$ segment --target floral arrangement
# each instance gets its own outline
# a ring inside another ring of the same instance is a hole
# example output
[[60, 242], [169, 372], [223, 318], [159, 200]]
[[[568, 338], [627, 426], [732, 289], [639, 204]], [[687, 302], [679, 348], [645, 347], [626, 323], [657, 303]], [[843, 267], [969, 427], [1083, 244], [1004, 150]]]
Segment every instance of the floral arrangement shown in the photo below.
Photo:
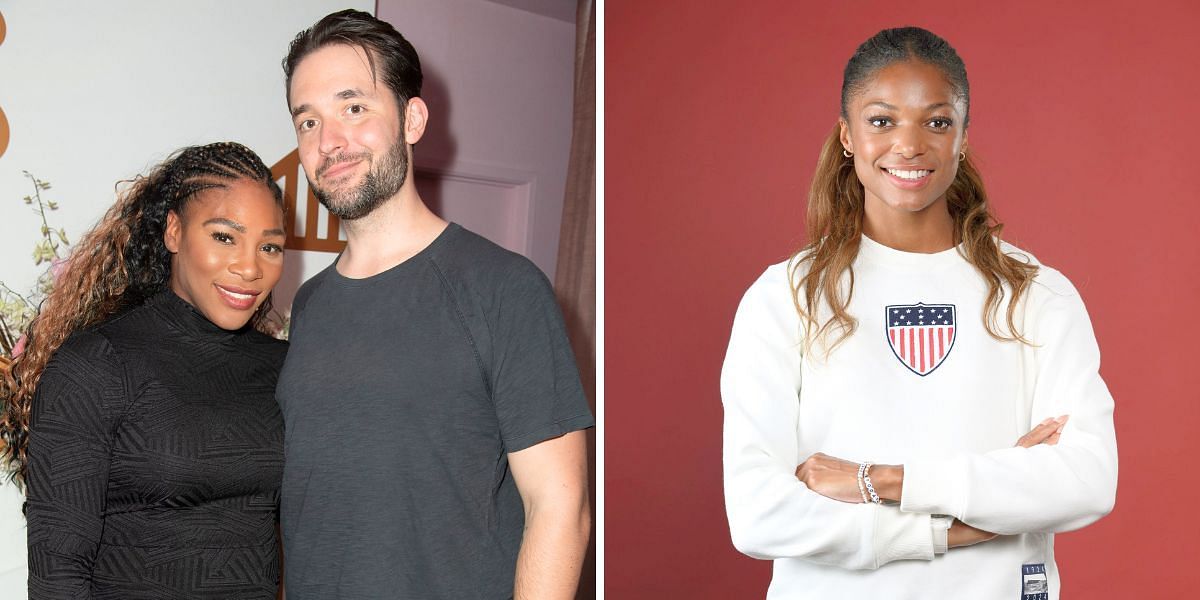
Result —
[[40, 237], [34, 247], [32, 256], [35, 265], [49, 264], [48, 268], [38, 279], [32, 291], [26, 294], [20, 293], [0, 280], [0, 370], [7, 368], [12, 359], [22, 352], [25, 342], [24, 333], [37, 313], [40, 303], [53, 288], [55, 278], [63, 267], [70, 243], [64, 228], [51, 228], [48, 213], [59, 209], [57, 202], [43, 198], [42, 193], [52, 188], [51, 184], [26, 171], [22, 171], [33, 185], [33, 194], [22, 197], [23, 204], [30, 205], [41, 221]]

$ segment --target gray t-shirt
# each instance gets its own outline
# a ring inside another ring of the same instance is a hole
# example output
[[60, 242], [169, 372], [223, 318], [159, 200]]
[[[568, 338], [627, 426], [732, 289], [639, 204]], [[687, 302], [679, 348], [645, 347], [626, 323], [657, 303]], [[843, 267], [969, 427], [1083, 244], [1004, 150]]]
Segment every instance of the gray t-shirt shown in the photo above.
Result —
[[290, 350], [276, 390], [285, 421], [285, 461], [281, 505], [287, 599], [494, 599], [511, 597], [524, 520], [523, 506], [508, 466], [507, 454], [594, 424], [578, 375], [554, 294], [545, 276], [529, 261], [452, 223], [430, 246], [397, 267], [365, 279], [346, 279], [332, 265], [301, 286], [293, 305]]

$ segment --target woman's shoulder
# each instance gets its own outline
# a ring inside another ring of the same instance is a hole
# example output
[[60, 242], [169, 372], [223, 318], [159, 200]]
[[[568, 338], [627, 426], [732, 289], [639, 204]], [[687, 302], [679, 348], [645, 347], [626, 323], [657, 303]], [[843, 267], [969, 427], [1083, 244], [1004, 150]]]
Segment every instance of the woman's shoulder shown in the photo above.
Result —
[[157, 326], [147, 303], [145, 302], [122, 308], [101, 322], [83, 330], [79, 333], [89, 332], [103, 337], [115, 348], [121, 346], [124, 341], [132, 339], [152, 338], [160, 341], [162, 336], [162, 328]]
[[1024, 263], [1038, 266], [1030, 291], [1036, 294], [1048, 294], [1052, 296], [1060, 296], [1073, 297], [1079, 295], [1077, 290], [1070, 280], [1059, 270], [1041, 261], [1032, 253], [1007, 242], [1001, 241], [1001, 250], [1007, 255]]
[[73, 332], [67, 338], [55, 353], [55, 356], [62, 355], [67, 355], [99, 358], [114, 355], [115, 349], [108, 336], [97, 325]]
[[252, 330], [245, 333], [246, 346], [250, 348], [250, 351], [265, 358], [275, 364], [277, 368], [281, 368], [289, 347], [289, 342], [272, 336], [257, 330]]
[[1040, 261], [1031, 253], [1006, 243], [1001, 246], [1006, 254], [1030, 264], [1036, 265], [1038, 269], [1023, 299], [1025, 319], [1029, 329], [1023, 333], [1036, 341], [1042, 338], [1045, 327], [1061, 327], [1062, 324], [1089, 320], [1081, 293], [1067, 276], [1059, 270]]
[[796, 315], [794, 304], [792, 281], [796, 278], [796, 263], [790, 259], [767, 266], [749, 286], [745, 291], [740, 302], [738, 312], [748, 318], [752, 315], [777, 321], [785, 321], [793, 319]]
[[[131, 371], [122, 354], [106, 333], [102, 324], [73, 332], [52, 354], [37, 382], [31, 426], [45, 431], [57, 422], [71, 432], [94, 425], [106, 431], [125, 414], [139, 387], [131, 378]], [[68, 428], [64, 419], [72, 421]], [[88, 425], [81, 424], [80, 420], [86, 420]]]
[[41, 376], [41, 383], [45, 384], [62, 375], [82, 387], [99, 387], [108, 382], [119, 380], [124, 372], [123, 361], [118, 350], [114, 346], [108, 336], [97, 325], [73, 332], [52, 354]]
[[282, 352], [286, 353], [288, 342], [256, 329], [251, 329], [246, 332], [246, 340], [252, 343], [268, 348], [272, 352]]
[[147, 311], [144, 303], [122, 309], [98, 323], [83, 328], [73, 332], [55, 352], [52, 362], [57, 360], [86, 361], [94, 370], [106, 367], [115, 368], [125, 362], [125, 357], [136, 353], [139, 348], [159, 346], [162, 342], [162, 330], [147, 325]]
[[768, 265], [751, 284], [747, 290], [746, 295], [765, 293], [770, 296], [777, 296], [781, 290], [789, 297], [792, 289], [792, 282], [796, 280], [797, 269], [803, 267], [794, 259], [789, 259], [774, 264]]

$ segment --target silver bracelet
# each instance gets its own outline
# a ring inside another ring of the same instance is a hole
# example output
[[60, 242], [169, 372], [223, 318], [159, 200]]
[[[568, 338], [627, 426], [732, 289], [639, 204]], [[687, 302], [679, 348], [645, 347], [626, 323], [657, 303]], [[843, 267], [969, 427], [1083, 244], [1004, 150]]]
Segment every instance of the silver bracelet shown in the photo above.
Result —
[[861, 496], [864, 504], [870, 501], [865, 490], [864, 483], [864, 475], [868, 464], [864, 462], [859, 464], [857, 476], [857, 481]]
[[870, 496], [871, 501], [877, 504], [881, 504], [882, 501], [876, 492], [869, 476], [869, 470], [873, 465], [870, 463], [864, 463], [862, 478], [865, 485], [866, 489]]

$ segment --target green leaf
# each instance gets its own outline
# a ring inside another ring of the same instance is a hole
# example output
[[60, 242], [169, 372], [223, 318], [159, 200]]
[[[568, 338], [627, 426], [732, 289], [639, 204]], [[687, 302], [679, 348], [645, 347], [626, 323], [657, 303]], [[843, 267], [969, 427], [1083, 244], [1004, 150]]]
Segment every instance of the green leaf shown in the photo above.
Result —
[[46, 225], [42, 225], [41, 228], [41, 234], [44, 236], [49, 235], [50, 231], [50, 228]]
[[52, 201], [47, 201], [47, 206], [52, 210], [57, 210], [58, 206], [56, 202]]
[[51, 188], [51, 184], [48, 182], [38, 180], [37, 183], [38, 187], [39, 187], [43, 190], [47, 190]]
[[34, 256], [35, 265], [39, 265], [44, 262], [51, 261], [57, 257], [57, 254], [51, 240], [46, 239], [36, 245], [34, 251]]
[[69, 245], [70, 243], [64, 228], [57, 231], [58, 236], [62, 243]]

